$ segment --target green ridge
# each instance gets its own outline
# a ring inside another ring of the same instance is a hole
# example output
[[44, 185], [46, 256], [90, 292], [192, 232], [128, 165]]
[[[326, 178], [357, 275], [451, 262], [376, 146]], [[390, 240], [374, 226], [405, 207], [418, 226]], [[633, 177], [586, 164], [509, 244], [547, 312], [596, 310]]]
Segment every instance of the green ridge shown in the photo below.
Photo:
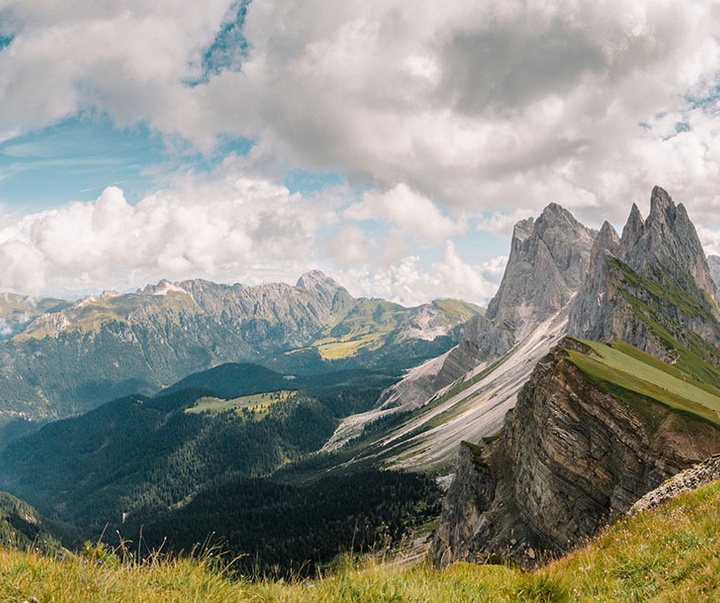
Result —
[[674, 409], [688, 412], [704, 419], [716, 425], [720, 425], [720, 390], [698, 381], [671, 365], [662, 362], [625, 343], [616, 341], [610, 346], [602, 343], [586, 340], [576, 340], [587, 348], [587, 353], [571, 350], [567, 351], [569, 361], [582, 371], [591, 381], [609, 393], [628, 402], [636, 403], [635, 394], [649, 398]]

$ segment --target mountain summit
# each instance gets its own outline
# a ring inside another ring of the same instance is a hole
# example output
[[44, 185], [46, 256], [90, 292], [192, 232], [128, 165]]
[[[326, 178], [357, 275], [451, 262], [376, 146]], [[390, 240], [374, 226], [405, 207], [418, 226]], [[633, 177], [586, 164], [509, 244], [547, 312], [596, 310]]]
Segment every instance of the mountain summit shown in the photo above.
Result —
[[521, 340], [543, 321], [566, 306], [580, 288], [588, 268], [595, 231], [582, 225], [566, 210], [557, 204], [551, 202], [536, 221], [531, 218], [519, 222], [514, 229], [508, 263], [500, 287], [488, 306], [486, 318], [497, 326], [507, 328], [513, 332], [515, 341]]
[[604, 523], [625, 513], [638, 498], [681, 470], [720, 451], [720, 325], [716, 290], [700, 241], [683, 205], [676, 205], [666, 191], [656, 186], [652, 191], [650, 215], [644, 220], [634, 204], [621, 237], [605, 222], [592, 244], [586, 278], [570, 306], [566, 337], [538, 362], [517, 396], [517, 406], [507, 413], [499, 438], [461, 447], [455, 478], [448, 494], [435, 542], [435, 557], [441, 561], [502, 555], [530, 567], [544, 554], [562, 554], [595, 532]]
[[677, 340], [705, 358], [714, 357], [720, 342], [720, 315], [718, 308], [717, 291], [699, 238], [683, 204], [676, 205], [668, 193], [656, 186], [652, 192], [650, 213], [645, 221], [634, 203], [620, 240], [609, 224], [604, 225], [593, 245], [589, 272], [581, 291], [570, 309], [568, 333], [574, 336], [597, 340], [621, 339], [664, 360], [672, 360], [676, 354], [675, 345], [668, 338]]

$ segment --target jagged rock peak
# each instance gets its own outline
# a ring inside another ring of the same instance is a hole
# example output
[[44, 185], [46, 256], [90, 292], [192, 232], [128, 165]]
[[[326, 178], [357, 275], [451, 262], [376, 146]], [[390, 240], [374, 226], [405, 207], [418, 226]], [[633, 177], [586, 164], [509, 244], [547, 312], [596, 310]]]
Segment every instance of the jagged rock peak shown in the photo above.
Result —
[[633, 203], [628, 219], [624, 228], [623, 229], [621, 239], [623, 249], [632, 248], [642, 236], [644, 233], [645, 225], [644, 220], [636, 204]]
[[635, 205], [632, 210], [621, 239], [621, 259], [637, 272], [646, 275], [654, 270], [654, 266], [661, 265], [680, 281], [684, 281], [690, 274], [696, 283], [710, 298], [717, 305], [716, 288], [711, 276], [700, 240], [683, 204], [676, 205], [670, 195], [662, 188], [655, 186], [652, 191], [650, 213], [644, 223]]
[[608, 250], [614, 253], [619, 245], [620, 239], [615, 229], [609, 222], [605, 221], [597, 235], [593, 243], [593, 250], [602, 249]]
[[559, 204], [553, 202], [547, 205], [536, 222], [536, 229], [541, 229], [545, 228], [549, 225], [557, 224], [563, 222], [567, 224], [572, 228], [585, 228], [583, 225], [579, 223], [571, 213]]
[[651, 195], [651, 208], [649, 217], [657, 217], [666, 216], [674, 219], [676, 208], [671, 196], [665, 190], [658, 186], [654, 186]]
[[565, 307], [581, 287], [588, 270], [591, 246], [596, 233], [581, 224], [566, 210], [556, 203], [550, 203], [536, 220], [526, 218], [515, 226], [509, 259], [502, 281], [497, 293], [488, 306], [487, 317], [496, 326], [512, 330], [516, 341], [520, 340], [539, 324]]
[[511, 250], [514, 249], [533, 234], [534, 218], [530, 217], [516, 223], [514, 227], [511, 242]]
[[609, 222], [605, 221], [593, 242], [593, 245], [591, 249], [589, 275], [585, 285], [592, 280], [592, 277], [601, 264], [605, 263], [608, 256], [617, 256], [620, 246], [620, 239], [615, 229]]

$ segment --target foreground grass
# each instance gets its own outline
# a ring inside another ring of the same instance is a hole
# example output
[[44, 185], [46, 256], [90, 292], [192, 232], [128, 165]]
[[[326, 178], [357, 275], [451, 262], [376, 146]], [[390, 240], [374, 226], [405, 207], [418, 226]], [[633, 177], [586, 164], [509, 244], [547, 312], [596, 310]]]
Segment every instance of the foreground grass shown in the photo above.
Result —
[[370, 561], [360, 567], [348, 567], [319, 580], [293, 583], [236, 581], [205, 564], [188, 560], [111, 566], [74, 558], [63, 560], [7, 551], [0, 551], [0, 600], [19, 603], [34, 597], [41, 603], [151, 602], [229, 602], [344, 603], [554, 602], [562, 603], [600, 601], [707, 602], [720, 600], [720, 483], [682, 496], [655, 511], [621, 521], [585, 547], [535, 572], [527, 573], [501, 566], [478, 566], [460, 563], [441, 570], [425, 565], [410, 568]]

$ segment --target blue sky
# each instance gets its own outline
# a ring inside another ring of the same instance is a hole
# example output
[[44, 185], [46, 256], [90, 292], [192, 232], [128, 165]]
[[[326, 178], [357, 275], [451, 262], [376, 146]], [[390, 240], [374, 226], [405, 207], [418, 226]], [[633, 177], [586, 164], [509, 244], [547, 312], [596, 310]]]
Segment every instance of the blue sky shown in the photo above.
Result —
[[200, 277], [251, 284], [281, 279], [292, 283], [304, 270], [322, 268], [356, 294], [380, 296], [411, 304], [449, 295], [485, 304], [498, 285], [513, 223], [556, 201], [595, 228], [606, 218], [620, 228], [633, 201], [646, 211], [651, 187], [658, 183], [688, 207], [708, 252], [719, 252], [720, 113], [718, 109], [720, 13], [707, 2], [574, 2], [559, 0], [532, 3], [459, 0], [442, 8], [435, 1], [359, 0], [355, 2], [191, 0], [83, 0], [63, 4], [11, 0], [0, 7], [0, 288], [32, 293], [74, 295], [109, 288], [128, 290], [154, 280]]

